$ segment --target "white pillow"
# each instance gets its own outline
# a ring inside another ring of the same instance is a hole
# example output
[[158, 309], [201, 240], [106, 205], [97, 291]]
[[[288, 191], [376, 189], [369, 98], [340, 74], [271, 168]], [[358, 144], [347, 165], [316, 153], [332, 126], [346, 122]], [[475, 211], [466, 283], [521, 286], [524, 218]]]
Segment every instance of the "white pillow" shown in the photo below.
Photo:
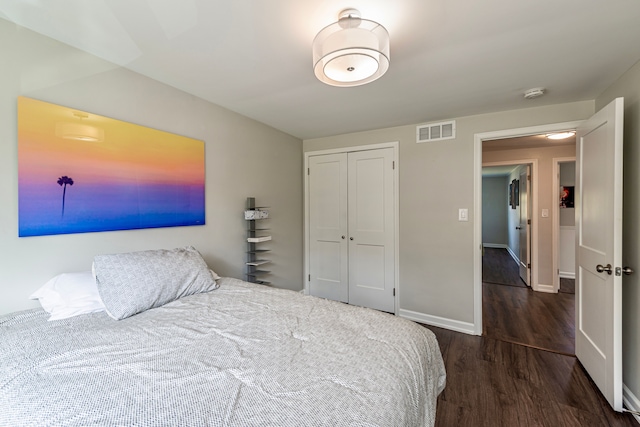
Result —
[[91, 271], [75, 273], [66, 273], [58, 275], [51, 279], [28, 298], [33, 299], [37, 299], [44, 310], [51, 314], [49, 320], [59, 320], [83, 314], [100, 311], [104, 311], [105, 307], [99, 295], [95, 281]]

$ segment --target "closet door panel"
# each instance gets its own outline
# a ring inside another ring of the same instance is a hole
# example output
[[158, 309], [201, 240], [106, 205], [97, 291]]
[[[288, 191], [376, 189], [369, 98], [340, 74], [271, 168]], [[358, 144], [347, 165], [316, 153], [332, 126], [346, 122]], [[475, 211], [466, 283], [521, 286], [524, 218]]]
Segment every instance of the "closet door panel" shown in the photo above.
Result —
[[394, 298], [393, 291], [395, 278], [394, 249], [395, 241], [393, 152], [392, 148], [348, 153], [348, 210], [349, 250], [349, 303], [368, 307], [390, 312], [394, 312]]
[[344, 302], [348, 302], [348, 278], [347, 209], [347, 153], [330, 155], [314, 156], [309, 158], [309, 168], [308, 189], [309, 193], [310, 259], [310, 275], [309, 290], [311, 295]]

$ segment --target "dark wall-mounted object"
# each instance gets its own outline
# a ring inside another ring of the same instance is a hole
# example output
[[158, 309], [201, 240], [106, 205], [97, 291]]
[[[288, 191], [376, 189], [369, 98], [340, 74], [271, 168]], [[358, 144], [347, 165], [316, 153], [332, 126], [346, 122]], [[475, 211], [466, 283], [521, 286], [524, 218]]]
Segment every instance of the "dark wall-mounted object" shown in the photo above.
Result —
[[574, 186], [562, 186], [560, 193], [560, 208], [574, 208]]
[[516, 209], [516, 206], [519, 206], [519, 180], [515, 179], [513, 179], [511, 183], [509, 185], [509, 204], [511, 208], [512, 209]]

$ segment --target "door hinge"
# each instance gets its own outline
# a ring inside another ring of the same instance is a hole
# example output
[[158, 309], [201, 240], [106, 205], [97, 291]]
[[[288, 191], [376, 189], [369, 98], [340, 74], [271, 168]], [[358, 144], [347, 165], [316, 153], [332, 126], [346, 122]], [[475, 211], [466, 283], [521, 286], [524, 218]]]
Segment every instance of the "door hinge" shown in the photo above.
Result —
[[397, 289], [393, 288], [393, 295], [395, 298], [396, 294], [396, 290]]
[[528, 225], [532, 224], [531, 223], [531, 219], [528, 219], [527, 222]]
[[308, 281], [312, 280], [311, 279], [310, 273], [308, 276]]
[[529, 175], [527, 175], [527, 181], [530, 181], [531, 180], [531, 176]]
[[395, 161], [392, 161], [392, 169], [395, 170]]
[[531, 268], [531, 264], [529, 263], [527, 264], [527, 268], [531, 269], [529, 268]]
[[307, 174], [310, 175], [310, 168], [307, 168]]

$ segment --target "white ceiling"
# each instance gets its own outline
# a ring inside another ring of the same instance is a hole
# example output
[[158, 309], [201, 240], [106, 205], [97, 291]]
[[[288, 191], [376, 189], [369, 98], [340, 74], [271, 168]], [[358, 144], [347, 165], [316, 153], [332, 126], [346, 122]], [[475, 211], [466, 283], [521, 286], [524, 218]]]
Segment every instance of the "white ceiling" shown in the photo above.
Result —
[[[83, 50], [304, 139], [416, 123], [423, 123], [467, 115], [593, 99], [640, 59], [640, 0], [625, 0], [348, 0], [1, 0], [0, 17]], [[391, 38], [391, 66], [386, 75], [371, 84], [353, 88], [334, 88], [316, 81], [312, 68], [311, 44], [316, 32], [336, 20], [339, 11], [350, 6], [360, 10], [363, 18], [374, 20], [387, 27]], [[525, 100], [522, 95], [525, 89], [543, 86], [549, 91], [543, 98]]]
[[519, 165], [505, 165], [504, 166], [500, 166], [482, 167], [482, 177], [508, 177]]

